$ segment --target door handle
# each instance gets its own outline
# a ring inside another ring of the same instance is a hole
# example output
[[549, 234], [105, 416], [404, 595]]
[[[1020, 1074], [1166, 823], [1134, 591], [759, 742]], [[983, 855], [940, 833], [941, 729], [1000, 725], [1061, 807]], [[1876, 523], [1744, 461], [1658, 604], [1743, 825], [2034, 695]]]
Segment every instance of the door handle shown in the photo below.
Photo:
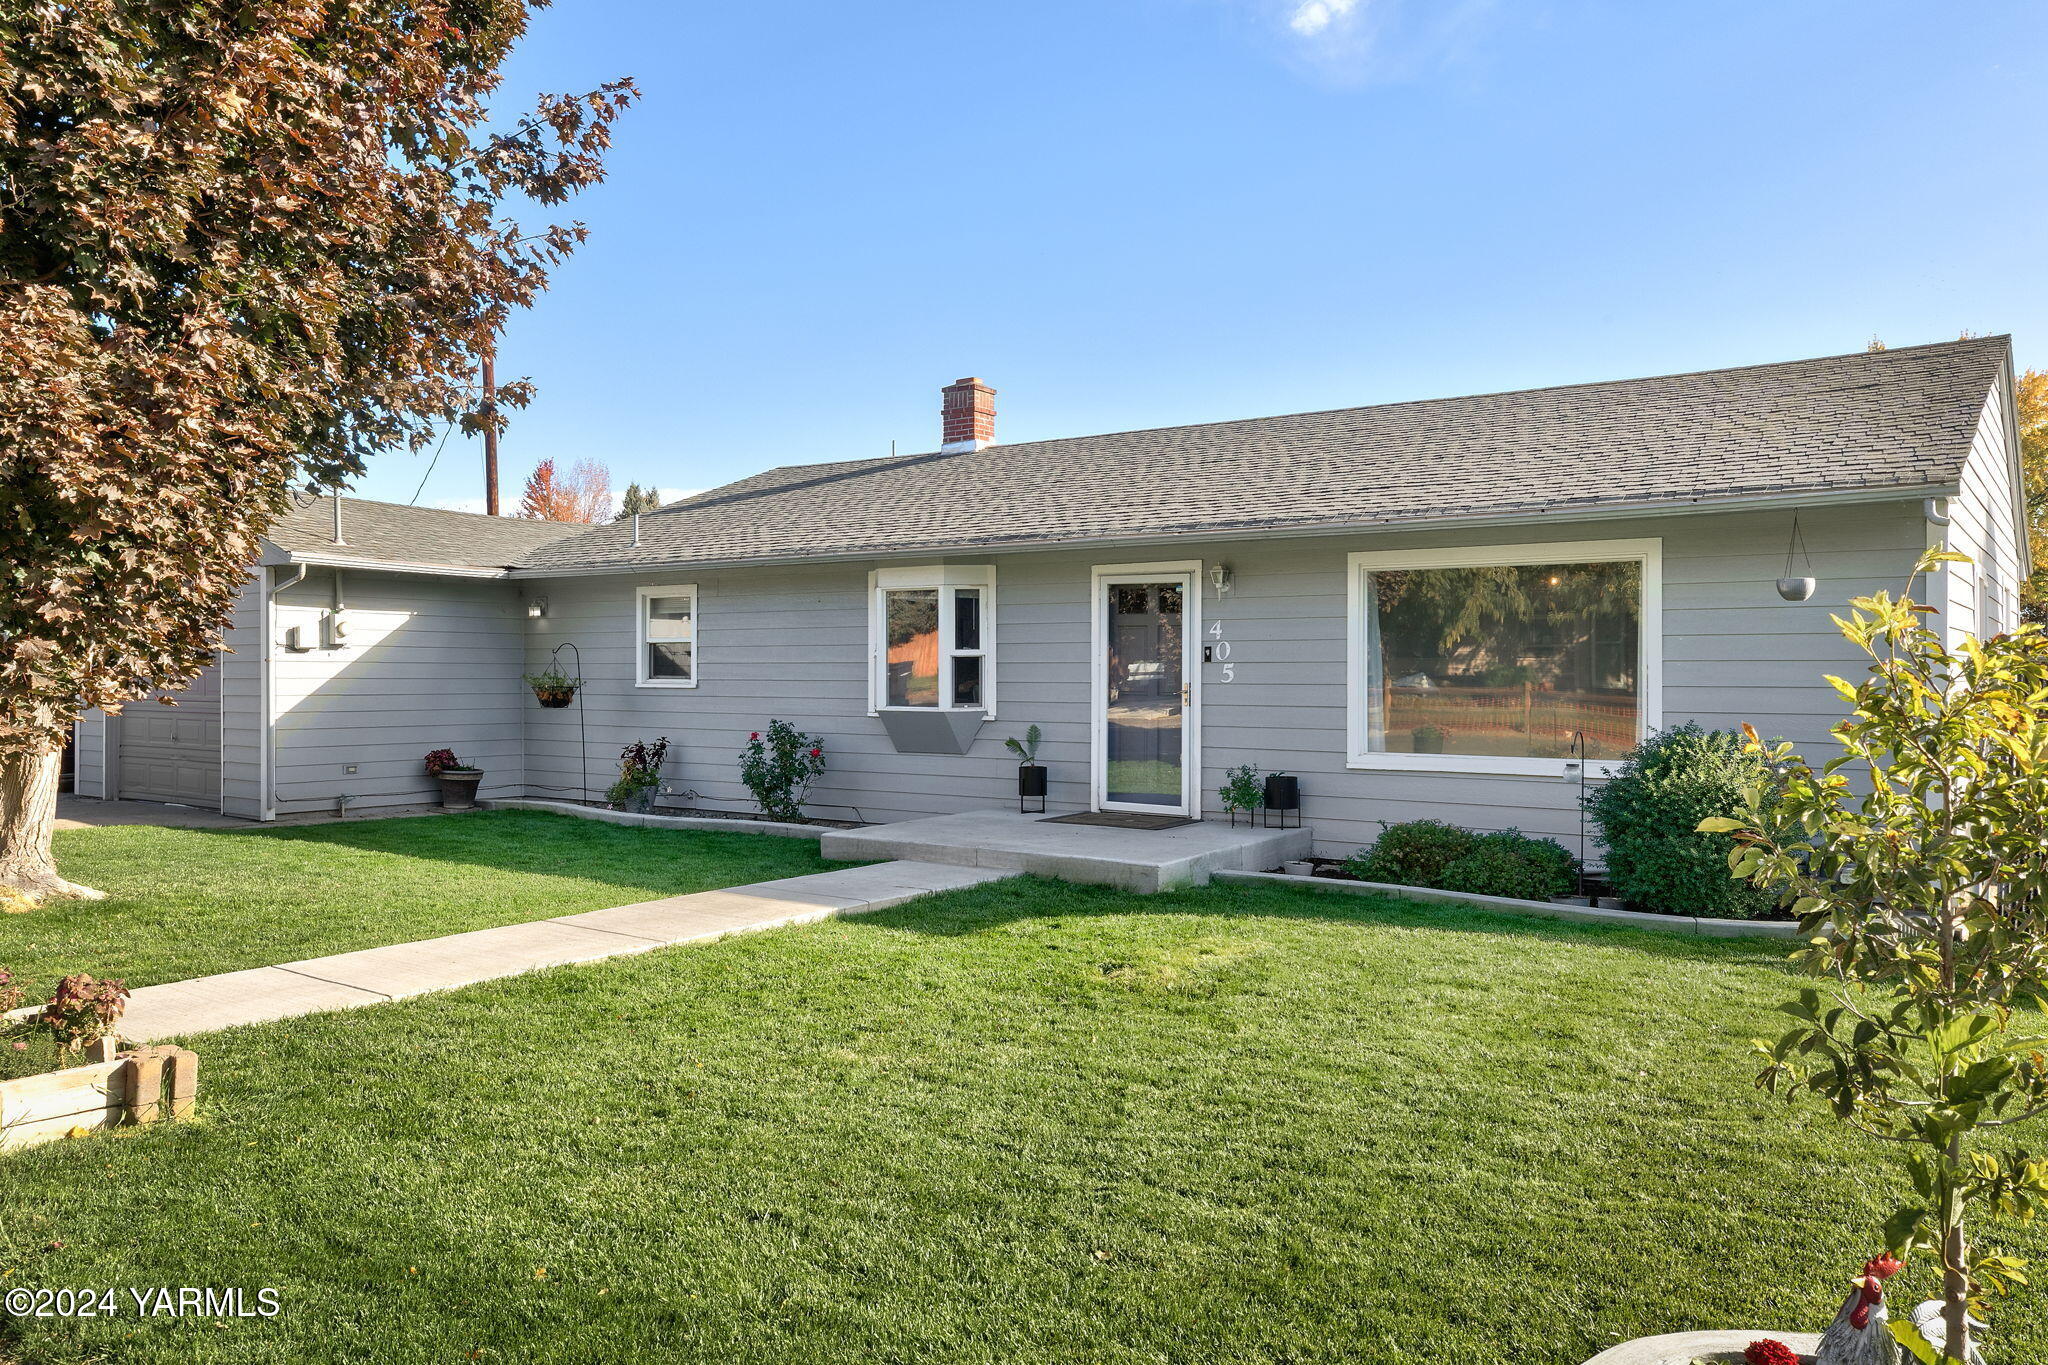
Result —
[[1189, 685], [1183, 684], [1181, 691], [1181, 705], [1186, 709], [1191, 703], [1191, 689]]

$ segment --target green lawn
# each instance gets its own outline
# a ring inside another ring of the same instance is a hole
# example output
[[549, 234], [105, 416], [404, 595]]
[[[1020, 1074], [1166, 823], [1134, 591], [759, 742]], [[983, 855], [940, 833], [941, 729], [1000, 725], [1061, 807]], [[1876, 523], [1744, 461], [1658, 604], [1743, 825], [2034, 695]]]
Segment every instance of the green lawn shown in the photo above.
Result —
[[53, 902], [27, 915], [0, 916], [0, 964], [44, 991], [71, 971], [124, 979], [133, 987], [829, 869], [812, 840], [760, 835], [634, 829], [540, 812], [504, 811], [247, 831], [116, 827], [58, 833], [57, 854], [64, 876], [111, 893], [105, 902]]
[[[1514, 920], [1283, 889], [1214, 888], [1148, 898], [1014, 880], [861, 918], [550, 972], [418, 1000], [203, 1037], [205, 1121], [56, 1144], [8, 1158], [0, 1188], [0, 1284], [277, 1288], [285, 1308], [276, 1320], [9, 1324], [0, 1345], [26, 1361], [977, 1362], [1370, 1362], [1388, 1365], [1573, 1365], [1617, 1338], [1693, 1326], [1820, 1327], [1870, 1252], [1893, 1168], [1808, 1107], [1788, 1110], [1754, 1093], [1747, 1045], [1789, 986], [1773, 946]], [[2048, 1314], [2037, 1294], [1999, 1312], [1999, 1362], [2048, 1359]], [[1894, 1284], [1905, 1298], [1929, 1283], [1918, 1265]]]

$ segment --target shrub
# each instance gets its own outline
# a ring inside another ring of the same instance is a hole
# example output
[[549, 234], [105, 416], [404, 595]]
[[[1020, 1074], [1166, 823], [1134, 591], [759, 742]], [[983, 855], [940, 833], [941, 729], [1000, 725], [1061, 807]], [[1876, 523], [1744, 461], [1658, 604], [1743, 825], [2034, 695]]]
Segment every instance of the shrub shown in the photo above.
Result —
[[1390, 825], [1382, 823], [1382, 833], [1370, 849], [1360, 851], [1347, 861], [1346, 870], [1365, 881], [1436, 887], [1447, 866], [1470, 853], [1478, 838], [1471, 832], [1439, 821], [1421, 820]]
[[1614, 777], [1587, 797], [1587, 808], [1600, 827], [1606, 848], [1606, 878], [1619, 896], [1632, 905], [1665, 913], [1717, 918], [1754, 919], [1774, 912], [1775, 897], [1725, 875], [1734, 840], [1726, 834], [1699, 832], [1702, 820], [1731, 816], [1742, 807], [1744, 788], [1773, 782], [1772, 770], [1764, 755], [1745, 751], [1742, 737], [1689, 722], [1651, 736], [1633, 750]]
[[78, 1053], [108, 1034], [125, 1009], [129, 993], [122, 981], [97, 979], [82, 973], [63, 978], [37, 1021], [47, 1031], [62, 1053]]
[[658, 787], [669, 746], [669, 740], [664, 736], [651, 743], [638, 740], [628, 743], [621, 751], [620, 776], [607, 791], [607, 799], [615, 804], [625, 804], [639, 794]]
[[762, 732], [753, 732], [741, 755], [741, 776], [763, 814], [772, 819], [794, 821], [802, 818], [801, 808], [809, 786], [825, 769], [821, 738], [801, 732], [788, 722], [772, 719], [764, 736]]
[[433, 776], [449, 770], [466, 770], [467, 766], [457, 756], [452, 749], [440, 748], [428, 752], [423, 760], [426, 771]]
[[1571, 894], [1577, 888], [1578, 861], [1564, 848], [1553, 840], [1528, 837], [1513, 828], [1476, 837], [1470, 851], [1448, 864], [1435, 884], [1440, 889], [1540, 901]]

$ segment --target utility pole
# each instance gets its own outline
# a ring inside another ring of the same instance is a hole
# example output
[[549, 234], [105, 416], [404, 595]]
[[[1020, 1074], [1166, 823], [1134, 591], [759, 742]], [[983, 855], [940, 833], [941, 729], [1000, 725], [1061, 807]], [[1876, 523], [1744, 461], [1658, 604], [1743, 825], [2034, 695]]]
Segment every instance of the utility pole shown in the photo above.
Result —
[[498, 441], [495, 420], [495, 384], [493, 356], [487, 353], [482, 360], [482, 391], [481, 412], [484, 419], [483, 434], [486, 513], [492, 516], [500, 515], [498, 459]]

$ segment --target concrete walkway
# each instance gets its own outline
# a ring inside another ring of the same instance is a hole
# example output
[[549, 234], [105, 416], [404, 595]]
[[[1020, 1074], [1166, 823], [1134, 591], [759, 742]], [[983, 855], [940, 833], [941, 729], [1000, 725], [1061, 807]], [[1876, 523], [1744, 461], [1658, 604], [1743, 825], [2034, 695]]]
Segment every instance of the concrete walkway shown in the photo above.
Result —
[[927, 894], [1001, 880], [1015, 871], [898, 861], [685, 895], [137, 989], [118, 1028], [123, 1037], [142, 1042], [388, 1001], [564, 965], [889, 908]]

